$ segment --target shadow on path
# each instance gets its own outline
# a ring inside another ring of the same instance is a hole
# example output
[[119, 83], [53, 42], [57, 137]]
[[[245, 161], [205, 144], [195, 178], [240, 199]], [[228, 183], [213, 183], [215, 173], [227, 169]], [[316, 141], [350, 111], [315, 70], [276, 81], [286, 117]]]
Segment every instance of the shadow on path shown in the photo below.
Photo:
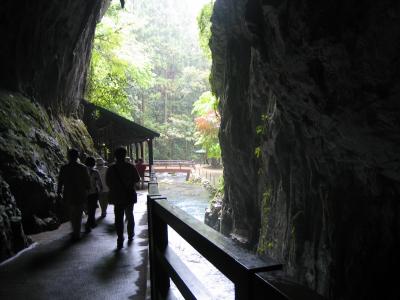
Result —
[[145, 196], [139, 198], [138, 208], [135, 212], [135, 217], [138, 221], [135, 227], [136, 236], [129, 246], [126, 242], [123, 249], [116, 251], [116, 236], [114, 228], [114, 215], [111, 206], [106, 218], [97, 221], [99, 225], [88, 234], [83, 234], [82, 239], [74, 243], [70, 239], [69, 227], [60, 228], [57, 232], [52, 232], [41, 238], [36, 246], [10, 261], [0, 266], [0, 299], [27, 299], [31, 300], [44, 299], [146, 299], [147, 288], [148, 260], [147, 254], [148, 250], [147, 221]]

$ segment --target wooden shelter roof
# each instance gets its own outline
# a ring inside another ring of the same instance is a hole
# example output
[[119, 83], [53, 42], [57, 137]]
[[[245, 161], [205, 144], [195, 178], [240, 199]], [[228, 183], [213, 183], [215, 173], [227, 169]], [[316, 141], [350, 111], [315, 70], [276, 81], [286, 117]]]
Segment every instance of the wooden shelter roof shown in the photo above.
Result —
[[87, 127], [89, 132], [93, 138], [95, 140], [100, 143], [110, 143], [123, 145], [150, 140], [160, 136], [159, 133], [140, 125], [104, 108], [101, 107], [82, 99], [81, 102], [84, 108], [83, 120]]

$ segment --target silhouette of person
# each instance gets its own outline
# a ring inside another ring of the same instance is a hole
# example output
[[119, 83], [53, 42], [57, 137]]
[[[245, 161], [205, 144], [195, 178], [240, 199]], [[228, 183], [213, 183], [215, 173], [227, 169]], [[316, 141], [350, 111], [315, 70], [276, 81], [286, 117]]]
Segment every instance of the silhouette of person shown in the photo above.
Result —
[[78, 156], [79, 160], [77, 160], [83, 164], [84, 162], [85, 164], [86, 159], [88, 156], [83, 150], [79, 153], [79, 158]]
[[96, 168], [100, 174], [100, 178], [102, 183], [103, 189], [99, 194], [99, 200], [101, 211], [101, 216], [102, 218], [106, 217], [107, 213], [108, 201], [108, 187], [106, 184], [105, 180], [106, 172], [108, 168], [105, 164], [105, 162], [102, 158], [98, 158], [96, 161]]
[[114, 204], [115, 222], [115, 226], [117, 234], [117, 249], [121, 249], [123, 247], [124, 237], [124, 212], [126, 216], [127, 222], [128, 243], [132, 242], [134, 235], [134, 228], [135, 224], [134, 220], [133, 211], [134, 204], [137, 200], [137, 197], [135, 189], [135, 184], [140, 181], [140, 177], [135, 166], [125, 161], [126, 152], [125, 148], [120, 147], [116, 149], [114, 153], [116, 161], [115, 164], [109, 167], [106, 173], [106, 182], [109, 188], [109, 201]]
[[58, 180], [57, 194], [61, 197], [61, 193], [67, 206], [72, 229], [72, 239], [76, 240], [80, 238], [80, 234], [82, 219], [83, 208], [86, 201], [87, 193], [90, 187], [90, 181], [87, 169], [84, 165], [78, 162], [79, 152], [75, 149], [70, 149], [67, 153], [68, 163], [62, 166], [60, 169]]
[[88, 216], [87, 221], [85, 227], [87, 233], [91, 232], [91, 229], [97, 227], [95, 216], [97, 206], [97, 202], [99, 198], [99, 192], [101, 192], [103, 188], [100, 176], [98, 170], [94, 169], [96, 160], [92, 157], [88, 156], [85, 161], [89, 175], [90, 179], [90, 188], [88, 192], [87, 200]]
[[141, 179], [141, 188], [145, 187], [144, 186], [144, 176], [146, 168], [146, 166], [143, 162], [143, 159], [139, 158], [141, 159], [138, 159], [136, 165], [136, 169], [137, 169]]

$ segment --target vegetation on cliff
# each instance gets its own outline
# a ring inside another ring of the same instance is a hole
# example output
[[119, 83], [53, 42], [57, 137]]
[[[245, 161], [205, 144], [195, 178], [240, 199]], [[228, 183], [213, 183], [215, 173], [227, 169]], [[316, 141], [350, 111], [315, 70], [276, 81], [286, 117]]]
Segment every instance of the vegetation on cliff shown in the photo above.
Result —
[[[54, 116], [44, 110], [41, 105], [17, 93], [0, 90], [0, 182], [1, 186], [0, 203], [0, 230], [4, 242], [0, 243], [0, 260], [6, 258], [27, 245], [27, 240], [23, 232], [32, 233], [56, 228], [65, 217], [62, 212], [58, 210], [58, 204], [55, 200], [56, 181], [60, 165], [65, 162], [65, 155], [68, 147], [75, 147], [88, 153], [94, 153], [92, 141], [82, 121], [73, 117], [59, 116]], [[24, 230], [20, 229], [21, 223]]]
[[194, 102], [193, 107], [192, 114], [196, 117], [195, 120], [196, 131], [194, 136], [195, 136], [197, 145], [201, 145], [206, 152], [207, 157], [212, 158], [221, 158], [221, 152], [219, 143], [218, 139], [218, 135], [220, 123], [220, 117], [217, 111], [217, 106], [218, 102], [215, 96], [213, 96], [209, 91], [202, 94], [196, 102]]

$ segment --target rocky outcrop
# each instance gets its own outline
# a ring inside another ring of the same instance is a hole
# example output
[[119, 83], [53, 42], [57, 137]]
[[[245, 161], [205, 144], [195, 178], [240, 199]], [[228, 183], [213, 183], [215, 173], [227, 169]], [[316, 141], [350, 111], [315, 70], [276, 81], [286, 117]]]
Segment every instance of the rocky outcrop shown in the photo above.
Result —
[[10, 191], [7, 183], [3, 179], [0, 174], [0, 261], [1, 261], [11, 256], [20, 250], [26, 247], [30, 242], [29, 238], [25, 236], [22, 226], [21, 221], [22, 220], [20, 211], [16, 207], [15, 199]]
[[[57, 202], [55, 193], [57, 176], [60, 165], [65, 162], [67, 147], [74, 147], [88, 153], [94, 154], [93, 143], [82, 121], [73, 117], [53, 116], [49, 114], [38, 104], [26, 98], [19, 94], [0, 90], [0, 182], [2, 191], [0, 197], [1, 226], [0, 231], [6, 243], [1, 243], [0, 251], [1, 255], [0, 260], [20, 249], [27, 242], [24, 233], [32, 233], [57, 228], [61, 221], [65, 221], [63, 211]], [[24, 231], [19, 229], [22, 223]]]
[[211, 199], [208, 207], [205, 212], [204, 219], [204, 223], [214, 229], [220, 231], [221, 214], [223, 194], [223, 182], [218, 181], [217, 185], [213, 185], [207, 178], [204, 178], [193, 173], [192, 172], [190, 180], [191, 183], [201, 184], [205, 190], [207, 190]]
[[13, 0], [4, 0], [0, 6], [0, 17], [1, 21], [0, 32], [2, 39], [0, 46], [0, 86], [9, 90], [19, 91], [29, 98], [34, 99], [46, 107], [50, 107], [56, 112], [71, 113], [75, 112], [83, 95], [96, 23], [110, 3], [110, 0], [67, 1], [51, 0], [47, 1]]
[[55, 228], [63, 218], [61, 209], [54, 201], [55, 182], [59, 166], [64, 160], [67, 147], [73, 146], [88, 152], [94, 152], [92, 142], [83, 123], [77, 118], [78, 106], [84, 92], [89, 61], [96, 23], [109, 5], [110, 0], [66, 1], [51, 0], [47, 1], [23, 1], [4, 0], [0, 6], [0, 34], [2, 38], [0, 45], [0, 91], [0, 232], [1, 239], [0, 250], [0, 261], [27, 245], [27, 241], [24, 231], [28, 233]]
[[379, 299], [380, 292], [395, 293], [395, 284], [389, 273], [399, 267], [400, 221], [399, 217], [400, 175], [400, 73], [400, 63], [398, 51], [400, 44], [400, 5], [394, 1], [292, 1], [247, 1], [217, 0], [214, 7], [211, 45], [213, 57], [212, 80], [214, 91], [220, 98], [221, 123], [220, 138], [224, 165], [225, 195], [223, 206], [221, 229], [224, 233], [242, 236], [249, 246], [284, 263], [287, 274], [331, 299]]

